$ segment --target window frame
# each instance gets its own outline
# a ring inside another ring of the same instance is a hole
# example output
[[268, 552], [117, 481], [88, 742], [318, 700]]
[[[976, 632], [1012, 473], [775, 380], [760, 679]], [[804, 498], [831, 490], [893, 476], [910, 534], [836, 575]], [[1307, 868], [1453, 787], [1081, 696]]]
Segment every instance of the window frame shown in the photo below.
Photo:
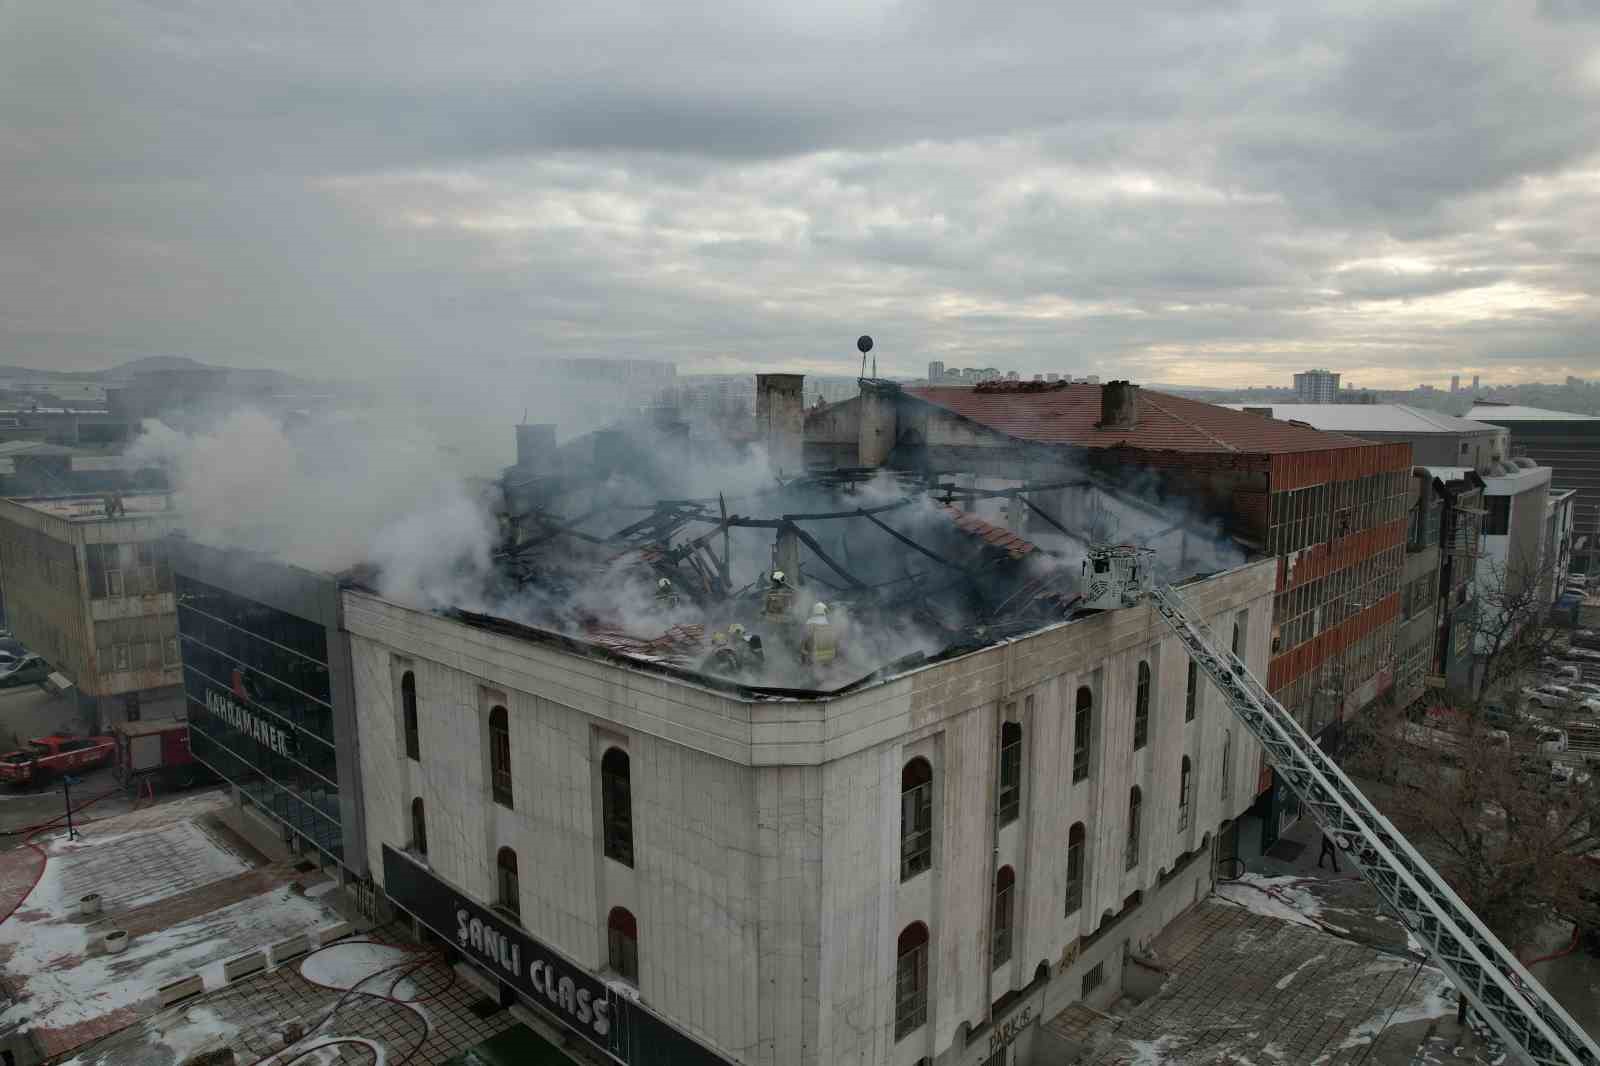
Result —
[[1094, 695], [1090, 685], [1081, 685], [1076, 689], [1073, 725], [1073, 744], [1072, 783], [1076, 784], [1089, 779], [1092, 769], [1093, 725]]
[[516, 852], [508, 846], [503, 846], [497, 851], [496, 864], [497, 908], [520, 920], [520, 877]]
[[1140, 788], [1136, 785], [1131, 787], [1129, 793], [1127, 834], [1125, 844], [1125, 871], [1131, 871], [1139, 867], [1142, 809], [1142, 793]]
[[1198, 667], [1196, 662], [1190, 657], [1187, 667], [1186, 683], [1185, 722], [1193, 722], [1196, 717], [1198, 697]]
[[1086, 844], [1087, 836], [1085, 823], [1081, 821], [1073, 824], [1069, 829], [1066, 868], [1066, 879], [1064, 899], [1065, 907], [1064, 916], [1069, 917], [1083, 908], [1086, 877]]
[[1148, 660], [1140, 660], [1137, 668], [1136, 699], [1134, 713], [1133, 750], [1138, 751], [1148, 746], [1149, 740], [1150, 710], [1152, 683], [1152, 673]]
[[[610, 744], [602, 755], [601, 764], [602, 826], [602, 843], [604, 856], [630, 868], [634, 868], [635, 856], [631, 795], [631, 756], [624, 748]], [[617, 760], [622, 768], [619, 774]]]
[[489, 715], [490, 771], [491, 794], [493, 802], [508, 809], [514, 809], [512, 763], [508, 707], [497, 703], [491, 710]]
[[[1001, 724], [996, 807], [998, 825], [1002, 827], [1016, 821], [1020, 816], [1021, 780], [1021, 765], [1023, 730], [1020, 723], [1008, 721]], [[1008, 740], [1007, 731], [1014, 731], [1014, 736]]]
[[928, 927], [918, 920], [911, 923], [902, 930], [897, 940], [895, 1000], [895, 1041], [900, 1041], [923, 1027], [927, 1020], [929, 992], [928, 970], [929, 940]]
[[1004, 865], [996, 873], [993, 895], [991, 934], [991, 954], [990, 969], [994, 970], [1011, 961], [1013, 955], [1015, 888], [1015, 870], [1009, 865]]
[[900, 835], [901, 883], [908, 881], [932, 868], [933, 821], [932, 798], [934, 777], [931, 762], [924, 756], [914, 756], [903, 765], [901, 779], [901, 828]]
[[417, 706], [415, 672], [409, 669], [403, 672], [400, 683], [402, 704], [402, 724], [406, 757], [411, 760], [420, 762], [420, 727]]
[[607, 920], [607, 968], [623, 980], [639, 987], [638, 925], [636, 917], [626, 907], [616, 906], [609, 910]]
[[410, 806], [412, 838], [411, 849], [414, 853], [425, 859], [428, 855], [428, 848], [425, 803], [422, 797], [417, 796], [412, 799]]
[[1181, 762], [1180, 777], [1178, 831], [1185, 831], [1189, 828], [1193, 786], [1192, 762], [1188, 755], [1183, 755]]

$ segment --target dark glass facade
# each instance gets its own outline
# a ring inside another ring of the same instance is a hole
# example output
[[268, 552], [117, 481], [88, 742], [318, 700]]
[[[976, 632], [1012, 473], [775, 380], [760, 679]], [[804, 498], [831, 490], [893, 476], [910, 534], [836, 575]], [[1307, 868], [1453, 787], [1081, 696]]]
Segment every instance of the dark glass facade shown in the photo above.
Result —
[[344, 860], [327, 630], [320, 625], [179, 574], [176, 578], [178, 624], [193, 754], [241, 791], [245, 798], [284, 823], [336, 861]]

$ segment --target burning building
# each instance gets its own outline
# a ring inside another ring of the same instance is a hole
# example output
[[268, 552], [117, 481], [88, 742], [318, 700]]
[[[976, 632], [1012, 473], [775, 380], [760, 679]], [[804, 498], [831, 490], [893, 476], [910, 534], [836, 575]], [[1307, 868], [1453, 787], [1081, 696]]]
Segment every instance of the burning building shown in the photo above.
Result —
[[[460, 953], [502, 1003], [523, 1003], [623, 1063], [973, 1063], [1060, 1057], [1045, 1021], [1077, 1001], [1103, 1008], [1119, 995], [1123, 961], [1211, 887], [1218, 859], [1255, 847], [1260, 752], [1147, 603], [1100, 589], [1083, 553], [1110, 539], [1126, 572], [1184, 584], [1185, 599], [1259, 676], [1269, 676], [1279, 561], [1251, 561], [1242, 534], [1090, 464], [1002, 467], [972, 473], [899, 460], [909, 439], [897, 429], [902, 395], [868, 382], [861, 402], [873, 405], [868, 460], [816, 465], [798, 375], [768, 375], [757, 386], [762, 441], [748, 453], [707, 442], [674, 420], [645, 415], [558, 443], [551, 428], [519, 426], [517, 461], [498, 482], [476, 485], [446, 522], [374, 531], [370, 563], [343, 574], [336, 611], [319, 606], [331, 679], [349, 676], [348, 705], [331, 691], [334, 760], [320, 777], [339, 791], [317, 799], [340, 826], [341, 865], [369, 870], [378, 898]], [[200, 729], [239, 749], [274, 737]], [[253, 599], [311, 618], [279, 593]], [[203, 583], [243, 595], [233, 572]]]
[[[1085, 520], [1104, 539], [1124, 539], [1165, 549], [1186, 560], [1197, 550], [1277, 560], [1268, 689], [1315, 735], [1336, 734], [1340, 723], [1392, 686], [1411, 461], [1409, 444], [1372, 442], [1147, 390], [1129, 384], [993, 383], [969, 387], [904, 387], [866, 380], [859, 398], [809, 413], [803, 435], [807, 463], [910, 471], [961, 483], [1008, 508], [1008, 525], [1047, 544], [1059, 536], [1081, 536]], [[1299, 813], [1291, 795], [1280, 787], [1267, 800], [1266, 844]], [[1209, 525], [1219, 538], [1207, 544], [1193, 532]], [[1071, 530], [1060, 528], [1065, 515], [1078, 516]], [[1188, 519], [1174, 527], [1167, 514]]]

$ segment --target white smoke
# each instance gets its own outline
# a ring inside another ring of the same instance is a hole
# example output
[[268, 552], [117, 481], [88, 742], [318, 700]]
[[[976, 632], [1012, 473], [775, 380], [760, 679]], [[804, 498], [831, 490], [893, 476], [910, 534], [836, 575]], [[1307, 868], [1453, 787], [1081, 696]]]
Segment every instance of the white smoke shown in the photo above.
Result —
[[470, 588], [474, 600], [487, 572], [494, 531], [491, 515], [441, 449], [419, 432], [346, 415], [287, 428], [281, 420], [257, 410], [239, 409], [221, 416], [209, 428], [186, 433], [150, 419], [128, 453], [135, 464], [162, 467], [171, 479], [187, 536], [216, 547], [247, 549], [313, 570], [336, 573], [361, 564], [378, 565], [384, 594], [423, 607], [462, 602]]

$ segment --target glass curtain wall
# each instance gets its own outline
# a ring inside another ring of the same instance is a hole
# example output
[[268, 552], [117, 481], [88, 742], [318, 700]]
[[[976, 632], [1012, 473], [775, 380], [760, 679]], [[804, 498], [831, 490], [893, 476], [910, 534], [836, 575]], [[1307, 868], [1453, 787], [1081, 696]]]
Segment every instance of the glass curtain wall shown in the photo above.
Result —
[[176, 580], [179, 632], [193, 754], [242, 791], [247, 798], [336, 860], [342, 860], [342, 834], [327, 642], [324, 627], [181, 575]]

